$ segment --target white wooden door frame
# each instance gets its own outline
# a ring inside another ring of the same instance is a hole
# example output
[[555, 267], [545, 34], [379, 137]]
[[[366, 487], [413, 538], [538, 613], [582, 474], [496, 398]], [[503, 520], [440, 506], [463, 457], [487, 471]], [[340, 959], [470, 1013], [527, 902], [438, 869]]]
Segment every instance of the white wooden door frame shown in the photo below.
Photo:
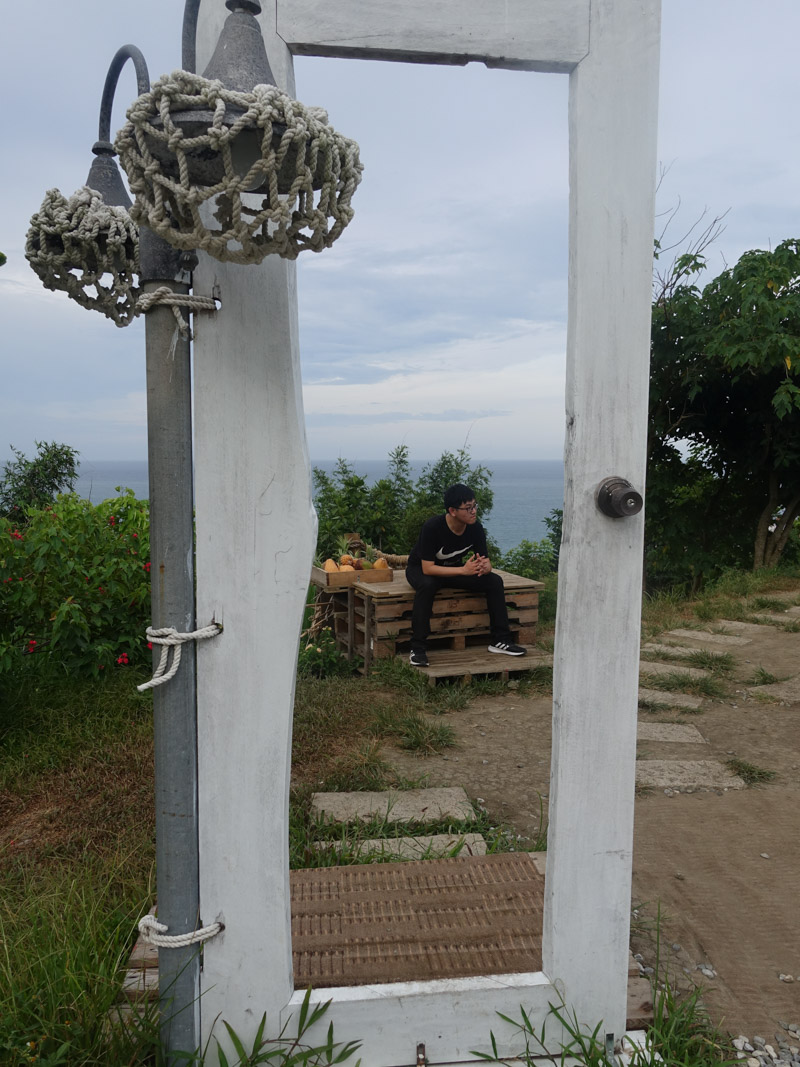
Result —
[[[459, 1063], [487, 1044], [490, 1028], [502, 1036], [495, 1011], [515, 1016], [522, 1003], [540, 1025], [551, 1001], [562, 999], [584, 1024], [620, 1036], [625, 1026], [631, 871], [643, 516], [611, 520], [597, 510], [594, 493], [602, 478], [617, 474], [644, 490], [659, 48], [660, 0], [348, 0], [266, 0], [261, 22], [278, 84], [293, 92], [292, 54], [454, 64], [476, 61], [495, 67], [569, 73], [570, 198], [564, 533], [560, 562], [554, 681], [553, 743], [542, 974], [322, 990], [339, 1040], [362, 1039], [364, 1067], [412, 1064], [420, 1040], [431, 1063]], [[265, 1009], [272, 1024], [295, 1013], [301, 994], [293, 992], [286, 835], [295, 656], [314, 533], [300, 389], [294, 264], [266, 262], [257, 268], [221, 265], [202, 254], [195, 276], [196, 292], [217, 291], [223, 311], [198, 325], [195, 344], [198, 621], [217, 617], [226, 632], [198, 655], [199, 814], [202, 921], [224, 918], [226, 931], [205, 945], [200, 1004], [204, 1038], [221, 1015], [247, 1040]], [[200, 13], [198, 69], [206, 62], [226, 14], [218, 0], [204, 0]]]

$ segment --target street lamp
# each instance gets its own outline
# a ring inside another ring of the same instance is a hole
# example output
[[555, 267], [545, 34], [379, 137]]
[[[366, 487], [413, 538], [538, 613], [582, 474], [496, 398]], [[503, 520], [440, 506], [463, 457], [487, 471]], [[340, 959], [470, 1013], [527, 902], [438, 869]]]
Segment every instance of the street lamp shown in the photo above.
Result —
[[[183, 69], [162, 78], [133, 104], [115, 145], [136, 199], [131, 215], [179, 249], [202, 249], [223, 262], [258, 263], [270, 252], [292, 260], [304, 249], [319, 251], [330, 246], [354, 216], [350, 202], [363, 172], [357, 144], [333, 130], [323, 109], [305, 107], [275, 86], [256, 15], [262, 10], [260, 0], [225, 0], [230, 13], [203, 77]], [[215, 211], [202, 210], [215, 201]]]
[[[256, 263], [272, 252], [293, 260], [301, 250], [329, 247], [354, 215], [349, 202], [362, 174], [357, 145], [336, 133], [321, 110], [303, 107], [275, 87], [256, 14], [262, 9], [258, 0], [226, 0], [231, 11], [204, 78], [193, 73], [199, 0], [184, 0], [183, 69], [150, 87], [143, 55], [131, 45], [119, 50], [111, 65], [104, 88], [99, 139], [87, 184], [67, 201], [56, 191], [49, 192], [41, 211], [32, 220], [28, 240], [28, 261], [48, 288], [61, 288], [84, 306], [101, 310], [119, 325], [127, 325], [138, 312], [145, 312], [146, 331], [153, 625], [188, 643], [178, 673], [153, 679], [156, 780], [157, 891], [161, 929], [152, 939], [159, 944], [159, 980], [162, 1041], [169, 1064], [199, 1047], [199, 948], [190, 940], [208, 935], [200, 930], [197, 824], [197, 731], [194, 641], [213, 627], [195, 631], [190, 334], [180, 308], [216, 310], [213, 298], [189, 294], [196, 247], [225, 260]], [[139, 94], [113, 147], [109, 135], [111, 108], [120, 71], [128, 58], [135, 63]], [[113, 158], [116, 147], [137, 200], [132, 208]], [[203, 224], [202, 216], [215, 215], [217, 230]]]
[[39, 212], [32, 217], [26, 240], [26, 258], [47, 289], [64, 291], [83, 307], [101, 312], [121, 327], [127, 326], [137, 314], [139, 259], [139, 232], [129, 213], [130, 201], [114, 158], [116, 153], [110, 139], [111, 108], [120, 72], [128, 58], [134, 63], [140, 94], [149, 88], [149, 78], [143, 54], [135, 46], [127, 45], [118, 50], [109, 68], [101, 102], [98, 139], [92, 149], [95, 156], [85, 184], [67, 199], [55, 188], [47, 192]]

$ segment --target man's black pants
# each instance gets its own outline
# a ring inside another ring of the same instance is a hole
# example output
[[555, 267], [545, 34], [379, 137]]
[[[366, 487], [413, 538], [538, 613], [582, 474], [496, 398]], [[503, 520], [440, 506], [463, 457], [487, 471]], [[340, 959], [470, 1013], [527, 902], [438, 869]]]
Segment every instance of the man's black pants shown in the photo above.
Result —
[[491, 638], [492, 643], [512, 641], [510, 632], [502, 578], [493, 572], [483, 575], [456, 575], [449, 577], [425, 575], [420, 565], [409, 565], [406, 570], [406, 578], [416, 593], [413, 606], [411, 649], [415, 651], [426, 650], [434, 598], [437, 591], [444, 588], [462, 589], [471, 593], [485, 596], [489, 615]]

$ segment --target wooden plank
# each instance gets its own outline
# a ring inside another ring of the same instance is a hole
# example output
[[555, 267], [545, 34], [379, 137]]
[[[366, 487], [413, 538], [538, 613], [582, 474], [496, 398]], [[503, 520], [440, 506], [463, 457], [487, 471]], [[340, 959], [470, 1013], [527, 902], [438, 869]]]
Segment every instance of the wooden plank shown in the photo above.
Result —
[[527, 655], [519, 657], [512, 657], [490, 653], [485, 649], [468, 648], [464, 650], [428, 650], [429, 666], [426, 668], [416, 668], [432, 679], [470, 675], [513, 673], [534, 669], [540, 666], [546, 666], [552, 664], [552, 655], [527, 645]]
[[[365, 585], [362, 591], [364, 595], [379, 601], [406, 596], [414, 597], [414, 590], [407, 580], [404, 571], [395, 569], [393, 573], [393, 579], [391, 585]], [[506, 595], [511, 591], [540, 591], [544, 589], [544, 583], [533, 580], [495, 568], [493, 572], [502, 578]]]
[[[433, 616], [430, 623], [431, 633], [453, 630], [467, 632], [478, 629], [488, 629], [490, 620], [489, 613], [485, 612], [462, 615]], [[384, 621], [370, 624], [371, 632], [378, 638], [412, 633], [411, 619], [406, 620]], [[527, 610], [523, 612], [508, 612], [510, 626], [531, 624], [538, 622], [538, 610]], [[364, 630], [363, 616], [355, 615], [355, 626], [359, 629]]]
[[353, 0], [349, 4], [327, 0], [277, 0], [277, 30], [293, 54], [459, 65], [476, 60], [491, 67], [556, 72], [567, 72], [584, 57], [589, 49], [589, 0], [436, 0], [405, 0], [401, 5], [392, 0]]

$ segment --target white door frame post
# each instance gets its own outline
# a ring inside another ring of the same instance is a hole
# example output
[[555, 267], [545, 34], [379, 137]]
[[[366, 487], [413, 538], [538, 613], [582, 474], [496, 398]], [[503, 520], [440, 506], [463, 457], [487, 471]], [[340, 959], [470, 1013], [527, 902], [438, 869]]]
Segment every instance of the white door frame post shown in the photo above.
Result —
[[[260, 22], [277, 82], [293, 94], [292, 54], [454, 64], [477, 61], [498, 67], [570, 73], [570, 251], [564, 537], [561, 556], [554, 684], [553, 757], [543, 940], [543, 973], [321, 990], [313, 998], [333, 1003], [316, 1037], [333, 1021], [337, 1040], [361, 1040], [364, 1067], [414, 1063], [416, 1042], [425, 1042], [429, 1063], [463, 1063], [472, 1048], [488, 1050], [489, 1030], [495, 1030], [504, 1056], [514, 1054], [495, 1012], [516, 1016], [522, 1003], [537, 1026], [560, 997], [582, 1024], [619, 1037], [625, 1026], [643, 518], [609, 519], [596, 509], [595, 492], [601, 480], [614, 474], [644, 488], [657, 110], [660, 0], [406, 0], [265, 0]], [[259, 267], [222, 265], [200, 253], [194, 291], [215, 294], [223, 305], [216, 316], [198, 316], [195, 341], [195, 387], [198, 625], [221, 621], [225, 632], [198, 654], [200, 897], [203, 923], [222, 920], [226, 931], [205, 944], [200, 1007], [204, 1041], [221, 1016], [248, 1042], [266, 1010], [271, 1034], [296, 1011], [303, 993], [293, 991], [287, 841], [291, 730], [297, 639], [315, 539], [300, 391], [296, 284], [293, 264], [268, 260]], [[204, 0], [200, 13], [197, 68], [202, 71], [226, 14], [219, 0]]]
[[[201, 915], [225, 923], [225, 931], [204, 944], [200, 988], [201, 1037], [204, 1046], [218, 1020], [227, 1019], [247, 1044], [266, 1010], [274, 1033], [279, 1011], [293, 994], [287, 830], [292, 719], [298, 644], [318, 527], [312, 503], [301, 389], [295, 264], [271, 255], [259, 265], [224, 264], [199, 251], [193, 291], [218, 297], [222, 307], [216, 314], [194, 316], [197, 618], [222, 623], [223, 631], [198, 657], [198, 813]], [[204, 70], [229, 12], [219, 0], [204, 0], [199, 13], [197, 70]], [[261, 18], [270, 65], [280, 86], [295, 95], [292, 61], [285, 47], [268, 28], [275, 20], [268, 6]]]

